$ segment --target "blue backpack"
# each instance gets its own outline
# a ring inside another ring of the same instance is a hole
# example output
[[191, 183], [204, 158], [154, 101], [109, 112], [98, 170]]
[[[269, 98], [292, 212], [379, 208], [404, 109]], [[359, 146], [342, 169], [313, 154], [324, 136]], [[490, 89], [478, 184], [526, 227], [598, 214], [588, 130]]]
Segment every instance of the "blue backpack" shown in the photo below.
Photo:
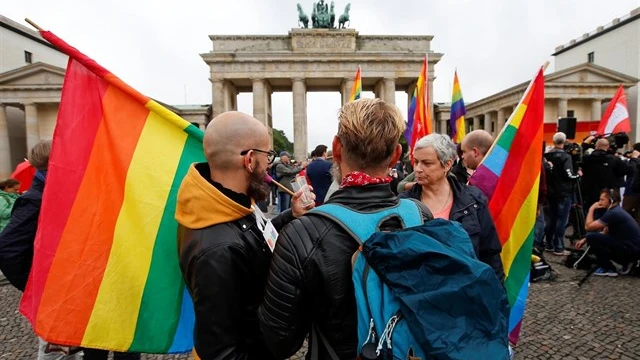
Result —
[[[424, 223], [420, 206], [412, 199], [401, 199], [397, 206], [374, 212], [359, 212], [337, 204], [326, 204], [312, 210], [312, 213], [330, 218], [347, 231], [362, 246], [354, 256], [352, 279], [355, 291], [358, 325], [358, 359], [447, 360], [489, 359], [494, 360], [509, 359], [508, 340], [508, 302], [504, 288], [491, 267], [477, 260], [469, 236], [459, 223], [438, 219]], [[391, 232], [380, 232], [380, 224], [393, 217], [400, 218], [404, 229]], [[334, 358], [335, 353], [326, 342], [328, 353]]]

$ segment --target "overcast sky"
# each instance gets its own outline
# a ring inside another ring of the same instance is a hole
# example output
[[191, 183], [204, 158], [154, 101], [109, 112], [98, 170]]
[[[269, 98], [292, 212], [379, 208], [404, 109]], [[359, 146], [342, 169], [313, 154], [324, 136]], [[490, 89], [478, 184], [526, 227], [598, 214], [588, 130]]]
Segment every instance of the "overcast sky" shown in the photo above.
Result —
[[[92, 58], [144, 94], [170, 104], [211, 104], [211, 91], [208, 68], [199, 55], [212, 49], [209, 34], [284, 34], [297, 25], [296, 3], [300, 2], [308, 13], [314, 0], [227, 0], [184, 0], [180, 1], [116, 0], [2, 0], [1, 14], [26, 25], [22, 19], [28, 17], [42, 27], [51, 31]], [[550, 55], [556, 47], [610, 22], [613, 18], [623, 16], [640, 5], [639, 0], [404, 0], [351, 0], [351, 27], [365, 35], [433, 35], [432, 50], [445, 54], [435, 68], [434, 98], [436, 102], [450, 102], [453, 71], [457, 67], [464, 99], [467, 104], [532, 78], [538, 66], [550, 59], [551, 65], [547, 72], [553, 71], [553, 59]], [[308, 142], [310, 150], [320, 143], [329, 145], [337, 127], [336, 113], [340, 105], [340, 93], [308, 93]], [[273, 98], [274, 127], [282, 129], [293, 140], [291, 93], [274, 93]], [[239, 110], [252, 114], [252, 94], [240, 94]], [[407, 95], [397, 92], [396, 104], [406, 113]], [[343, 10], [347, 1], [336, 0], [336, 10]], [[365, 92], [366, 97], [374, 96]]]

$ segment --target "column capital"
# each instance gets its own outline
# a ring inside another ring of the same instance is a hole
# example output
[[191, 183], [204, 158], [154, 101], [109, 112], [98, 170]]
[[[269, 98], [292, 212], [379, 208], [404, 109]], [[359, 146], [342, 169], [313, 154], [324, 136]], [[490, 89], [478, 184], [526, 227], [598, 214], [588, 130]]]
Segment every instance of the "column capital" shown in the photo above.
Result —
[[213, 83], [224, 83], [224, 79], [222, 78], [212, 78], [209, 80]]
[[306, 79], [304, 77], [293, 77], [291, 78], [292, 82], [304, 82], [302, 83], [306, 82]]
[[386, 76], [387, 77], [383, 77], [383, 81], [393, 81], [395, 82], [397, 78], [398, 77], [394, 77]]
[[256, 82], [265, 82], [266, 79], [265, 78], [257, 77], [250, 77], [251, 81], [255, 83]]

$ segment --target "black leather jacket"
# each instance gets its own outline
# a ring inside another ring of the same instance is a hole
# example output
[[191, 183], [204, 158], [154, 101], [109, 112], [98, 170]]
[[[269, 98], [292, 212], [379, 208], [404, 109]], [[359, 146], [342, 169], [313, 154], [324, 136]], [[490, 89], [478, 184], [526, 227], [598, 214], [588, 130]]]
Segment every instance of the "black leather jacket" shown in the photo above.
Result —
[[573, 195], [576, 182], [578, 175], [573, 173], [573, 165], [571, 156], [561, 149], [553, 149], [544, 155], [545, 159], [551, 163], [552, 167], [551, 171], [547, 173], [547, 197], [553, 199], [558, 199], [568, 197]]
[[[448, 176], [448, 180], [453, 192], [454, 201], [450, 213], [449, 220], [455, 221], [459, 222], [468, 233], [474, 247], [475, 253], [479, 260], [491, 266], [499, 279], [504, 282], [504, 272], [500, 255], [502, 248], [495, 226], [488, 209], [486, 199], [480, 190], [472, 186], [462, 184], [453, 176]], [[400, 198], [411, 198], [421, 200], [422, 185], [416, 184], [408, 191], [399, 195]]]
[[[192, 214], [200, 219], [212, 219], [212, 225], [200, 227], [183, 220], [180, 225], [178, 237], [180, 256], [180, 267], [194, 304], [196, 323], [194, 331], [195, 349], [201, 360], [274, 360], [266, 347], [260, 332], [257, 316], [257, 310], [264, 297], [264, 290], [272, 254], [256, 223], [255, 216], [248, 208], [251, 204], [247, 196], [243, 202], [243, 197], [207, 180], [209, 176], [207, 166], [197, 166], [201, 176], [192, 168], [186, 181], [197, 182], [197, 186], [188, 187], [193, 191], [190, 201], [181, 201], [185, 195], [179, 194], [178, 210], [188, 215]], [[272, 220], [274, 227], [278, 230], [294, 218], [290, 209]], [[228, 212], [227, 219], [222, 216], [226, 209], [234, 206], [238, 209], [244, 208], [245, 212]], [[214, 186], [226, 196], [216, 192], [217, 197], [207, 198], [207, 194], [215, 192]], [[196, 191], [208, 187], [207, 193]]]
[[[280, 233], [273, 257], [265, 294], [265, 300], [258, 312], [261, 328], [267, 345], [276, 358], [286, 358], [296, 353], [310, 331], [312, 322], [316, 324], [340, 359], [355, 359], [358, 346], [356, 308], [351, 265], [352, 257], [358, 248], [358, 243], [339, 225], [329, 219], [311, 213], [293, 221]], [[388, 184], [346, 188], [336, 191], [327, 203], [341, 204], [356, 210], [367, 211], [394, 206], [399, 202]], [[388, 230], [401, 228], [399, 221], [393, 218], [383, 224], [383, 229]], [[318, 359], [329, 359], [323, 344], [318, 344]], [[422, 214], [426, 220], [433, 218], [425, 206]], [[307, 359], [312, 358], [311, 350], [314, 344], [309, 343]]]

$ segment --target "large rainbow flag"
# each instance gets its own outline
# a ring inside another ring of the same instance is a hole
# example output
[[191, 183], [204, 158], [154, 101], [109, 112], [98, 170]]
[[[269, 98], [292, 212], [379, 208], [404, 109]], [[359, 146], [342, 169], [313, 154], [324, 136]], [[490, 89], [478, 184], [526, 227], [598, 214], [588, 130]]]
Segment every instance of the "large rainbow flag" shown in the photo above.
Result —
[[464, 115], [466, 114], [466, 110], [456, 70], [454, 73], [454, 77], [450, 115], [450, 119], [451, 137], [454, 143], [461, 143], [466, 134], [466, 127]]
[[421, 138], [433, 132], [430, 109], [428, 105], [429, 103], [429, 95], [427, 71], [428, 61], [427, 55], [425, 55], [420, 73], [414, 91], [408, 111], [408, 117], [407, 128], [404, 135], [411, 150], [409, 153], [413, 160], [413, 149], [416, 142]]
[[509, 340], [514, 346], [518, 340], [528, 293], [531, 258], [534, 235], [534, 227], [538, 202], [539, 176], [541, 171], [544, 107], [544, 79], [543, 72], [541, 68], [537, 75], [531, 82], [523, 97], [475, 173], [471, 176], [469, 183], [481, 189], [489, 200], [489, 209], [495, 224], [502, 246], [501, 256], [506, 276], [505, 284], [511, 310], [509, 322]]
[[40, 31], [44, 38], [69, 56], [53, 143], [35, 246], [32, 271], [19, 310], [28, 318], [37, 334], [50, 342], [67, 345], [150, 353], [170, 353], [190, 351], [193, 346], [194, 315], [192, 302], [181, 276], [177, 251], [177, 223], [174, 216], [178, 188], [191, 163], [204, 161], [201, 130], [130, 87], [114, 75], [48, 31]]
[[350, 94], [349, 101], [350, 102], [360, 99], [362, 90], [361, 69], [359, 65], [358, 67], [355, 78], [354, 79], [354, 83]]

